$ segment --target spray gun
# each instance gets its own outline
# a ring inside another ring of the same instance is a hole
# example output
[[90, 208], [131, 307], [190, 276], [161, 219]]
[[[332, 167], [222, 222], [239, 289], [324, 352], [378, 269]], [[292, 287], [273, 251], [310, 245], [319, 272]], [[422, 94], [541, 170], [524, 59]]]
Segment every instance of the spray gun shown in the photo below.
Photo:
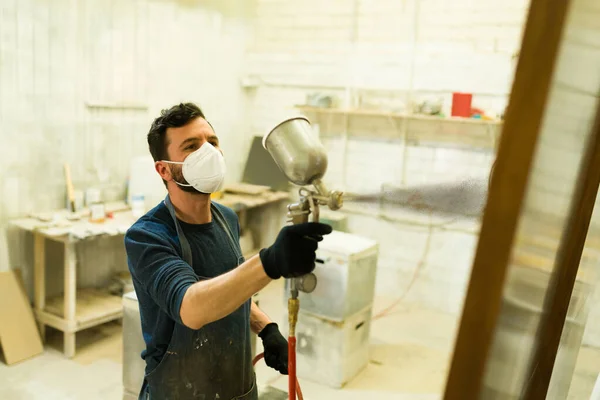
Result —
[[[329, 191], [321, 180], [326, 172], [328, 161], [325, 149], [313, 132], [308, 119], [304, 117], [296, 117], [283, 121], [263, 137], [263, 146], [270, 154], [279, 168], [293, 184], [300, 186], [299, 193], [299, 201], [288, 205], [288, 223], [297, 224], [309, 222], [309, 215], [312, 214], [312, 222], [319, 222], [319, 206], [327, 206], [332, 210], [337, 210], [343, 206], [343, 192]], [[295, 333], [299, 307], [299, 292], [311, 293], [317, 286], [317, 276], [311, 273], [290, 280], [290, 297], [288, 301], [289, 336], [289, 358], [288, 367], [289, 389], [289, 400], [296, 400], [296, 340]]]

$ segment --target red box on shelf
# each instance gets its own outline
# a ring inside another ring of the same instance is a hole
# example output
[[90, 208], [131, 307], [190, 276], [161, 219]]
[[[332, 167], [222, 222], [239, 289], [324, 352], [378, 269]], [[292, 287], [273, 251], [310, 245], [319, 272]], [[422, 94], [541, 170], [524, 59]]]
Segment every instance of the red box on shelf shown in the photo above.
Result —
[[472, 94], [468, 93], [453, 93], [452, 102], [452, 108], [451, 115], [457, 117], [470, 117], [471, 113]]

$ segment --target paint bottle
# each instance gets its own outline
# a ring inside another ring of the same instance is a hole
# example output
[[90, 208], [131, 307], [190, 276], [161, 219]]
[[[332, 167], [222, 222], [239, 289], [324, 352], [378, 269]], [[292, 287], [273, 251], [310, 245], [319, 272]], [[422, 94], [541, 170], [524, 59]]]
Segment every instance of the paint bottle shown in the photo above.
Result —
[[143, 194], [132, 195], [132, 199], [131, 206], [132, 214], [136, 219], [141, 217], [146, 213], [145, 202], [145, 198]]
[[472, 94], [468, 93], [452, 93], [452, 106], [451, 115], [454, 117], [463, 117], [467, 118], [471, 116]]
[[90, 222], [97, 223], [102, 223], [105, 221], [106, 217], [105, 207], [104, 203], [98, 202], [99, 203], [94, 203], [89, 205], [90, 213]]

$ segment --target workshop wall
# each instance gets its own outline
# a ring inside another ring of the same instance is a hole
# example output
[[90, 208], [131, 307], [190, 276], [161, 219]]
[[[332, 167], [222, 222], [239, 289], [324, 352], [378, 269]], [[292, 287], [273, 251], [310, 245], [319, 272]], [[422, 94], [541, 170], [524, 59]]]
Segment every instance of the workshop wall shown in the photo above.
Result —
[[[3, 200], [0, 204], [0, 231], [3, 235], [8, 219], [64, 207], [66, 192], [63, 163], [70, 162], [75, 189], [84, 190], [91, 187], [101, 188], [104, 200], [124, 199], [130, 160], [135, 156], [148, 154], [146, 135], [151, 122], [161, 109], [181, 101], [195, 101], [201, 106], [221, 137], [231, 176], [237, 178], [240, 168], [234, 155], [240, 153], [238, 135], [243, 126], [244, 96], [239, 84], [247, 40], [252, 38], [251, 26], [244, 15], [248, 7], [231, 7], [234, 1], [216, 2], [142, 0], [129, 1], [78, 0], [4, 0], [0, 6], [0, 133], [1, 140], [0, 153], [4, 172], [0, 177], [0, 188]], [[113, 271], [126, 268], [121, 237], [82, 245], [78, 252], [79, 263], [86, 266], [78, 274], [79, 285], [102, 285]], [[0, 269], [21, 268], [30, 294], [32, 279], [32, 237], [9, 230], [7, 241], [0, 240]], [[48, 295], [62, 288], [62, 252], [60, 247], [48, 246]]]
[[[258, 1], [256, 36], [249, 55], [248, 80], [255, 84], [249, 91], [253, 134], [263, 134], [284, 115], [299, 113], [293, 106], [306, 103], [307, 94], [320, 93], [337, 97], [344, 108], [356, 106], [355, 92], [360, 91], [362, 102], [390, 109], [406, 110], [406, 102], [442, 98], [447, 116], [453, 91], [474, 93], [474, 106], [500, 114], [505, 108], [510, 90], [528, 4], [527, 0], [494, 1], [390, 0], [368, 1], [343, 0], [294, 2], [290, 0], [274, 1]], [[353, 232], [377, 239], [381, 248], [377, 284], [377, 294], [413, 301], [451, 313], [460, 313], [477, 240], [479, 221], [458, 220], [420, 215], [406, 211], [389, 209], [383, 212], [375, 206], [353, 207], [348, 203], [343, 210], [349, 215], [349, 227]], [[363, 137], [330, 137], [323, 123], [318, 126], [330, 156], [326, 181], [332, 186], [359, 193], [379, 191], [383, 184], [405, 186], [463, 181], [485, 184], [495, 155], [493, 150], [451, 149], [446, 146], [428, 147], [407, 145], [396, 122], [391, 119], [350, 116], [353, 122], [364, 127]], [[561, 165], [555, 164], [552, 175], [537, 171], [536, 186], [531, 196], [539, 212], [550, 212], [565, 207], [557, 180], [561, 178]], [[596, 293], [584, 342], [590, 344], [600, 343], [600, 324], [593, 323], [600, 310], [600, 295]], [[572, 106], [579, 104], [571, 93]]]
[[[474, 92], [474, 105], [499, 113], [504, 111], [514, 71], [514, 55], [518, 50], [528, 2], [524, 0], [503, 2], [487, 1], [369, 1], [335, 0], [324, 2], [265, 1], [258, 1], [256, 36], [249, 55], [248, 75], [258, 84], [250, 93], [254, 132], [261, 135], [282, 115], [295, 112], [293, 105], [305, 104], [307, 94], [319, 92], [336, 96], [345, 102], [347, 89], [361, 89], [384, 106], [399, 108], [410, 92], [412, 101], [442, 98], [448, 115], [451, 93], [455, 91]], [[448, 224], [448, 219], [432, 218], [433, 229], [428, 219], [396, 209], [393, 217], [405, 222], [388, 221], [351, 212], [349, 224], [353, 232], [379, 239], [381, 250], [377, 288], [379, 294], [396, 297], [408, 287], [419, 265], [418, 276], [405, 299], [450, 312], [459, 312], [476, 242], [477, 223], [465, 221]], [[407, 146], [399, 133], [388, 138], [374, 137], [350, 138], [347, 144], [340, 138], [323, 138], [330, 155], [330, 166], [326, 180], [335, 186], [354, 192], [362, 193], [380, 190], [382, 184], [406, 186], [462, 180], [486, 182], [494, 155], [493, 150], [486, 151], [437, 147]], [[372, 128], [398, 130], [391, 120], [374, 119], [362, 123], [366, 131]]]

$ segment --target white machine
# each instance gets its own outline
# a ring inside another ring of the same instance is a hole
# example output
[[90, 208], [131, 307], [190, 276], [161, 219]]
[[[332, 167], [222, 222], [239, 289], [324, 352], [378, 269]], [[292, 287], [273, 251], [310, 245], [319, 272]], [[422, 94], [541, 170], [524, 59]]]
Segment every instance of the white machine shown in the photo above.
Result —
[[299, 293], [299, 300], [302, 306], [299, 312], [296, 330], [297, 346], [297, 377], [301, 380], [305, 379], [335, 388], [341, 388], [359, 374], [369, 364], [369, 343], [379, 248], [376, 241], [353, 234], [335, 231], [325, 237], [317, 251], [317, 263], [314, 271], [319, 285], [310, 293]]
[[122, 303], [123, 309], [123, 400], [137, 400], [142, 385], [145, 368], [145, 363], [141, 357], [141, 353], [145, 346], [142, 334], [138, 300], [134, 291], [132, 291], [123, 295]]

